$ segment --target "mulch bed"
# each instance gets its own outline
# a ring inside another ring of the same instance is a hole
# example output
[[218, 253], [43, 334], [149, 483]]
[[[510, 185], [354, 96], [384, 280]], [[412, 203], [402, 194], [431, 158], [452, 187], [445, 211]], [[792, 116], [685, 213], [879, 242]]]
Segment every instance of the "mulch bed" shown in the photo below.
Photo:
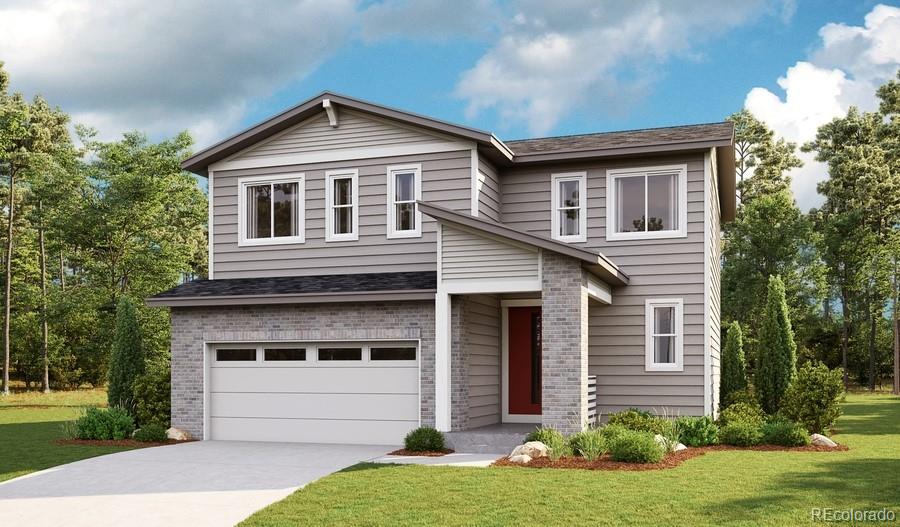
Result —
[[170, 445], [188, 442], [189, 441], [180, 441], [171, 439], [161, 442], [143, 442], [132, 439], [114, 440], [93, 440], [71, 439], [60, 439], [53, 442], [58, 445], [71, 445], [94, 446], [101, 446], [124, 447], [139, 448], [161, 446]]
[[400, 449], [388, 453], [387, 455], [397, 456], [438, 457], [453, 453], [454, 453], [454, 450], [448, 449], [441, 451], [426, 451], [422, 452], [412, 451], [405, 449]]
[[740, 447], [724, 445], [690, 448], [681, 451], [668, 454], [658, 463], [630, 463], [613, 461], [608, 453], [593, 462], [580, 457], [563, 457], [555, 461], [547, 457], [534, 459], [527, 464], [515, 463], [504, 457], [494, 462], [492, 466], [538, 468], [639, 471], [656, 470], [673, 468], [688, 460], [705, 454], [709, 452], [735, 450], [771, 451], [812, 452], [825, 452], [846, 451], [850, 449], [845, 445], [839, 445], [833, 448], [812, 445], [799, 447], [787, 447], [772, 445], [764, 445], [749, 447]]

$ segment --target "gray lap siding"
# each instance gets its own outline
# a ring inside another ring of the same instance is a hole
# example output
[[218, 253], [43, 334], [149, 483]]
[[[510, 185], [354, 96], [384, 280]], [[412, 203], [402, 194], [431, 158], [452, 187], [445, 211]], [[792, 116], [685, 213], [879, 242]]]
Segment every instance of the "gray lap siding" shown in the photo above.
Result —
[[[387, 166], [404, 164], [422, 164], [422, 199], [455, 210], [468, 212], [471, 207], [471, 150], [448, 152], [274, 167], [220, 171], [214, 173], [212, 179], [214, 204], [213, 225], [213, 269], [215, 278], [262, 277], [375, 272], [432, 271], [436, 269], [436, 222], [423, 214], [422, 238], [387, 239]], [[240, 177], [303, 173], [305, 180], [304, 218], [305, 243], [243, 247], [238, 245], [238, 182]], [[325, 242], [325, 171], [338, 169], [358, 169], [359, 226], [359, 241]]]
[[[589, 309], [589, 374], [597, 376], [599, 412], [606, 414], [633, 406], [687, 415], [704, 414], [704, 351], [705, 329], [709, 323], [704, 315], [704, 215], [705, 195], [703, 153], [623, 161], [575, 163], [548, 168], [515, 169], [502, 174], [502, 221], [509, 226], [550, 237], [550, 178], [552, 173], [585, 170], [587, 174], [587, 242], [572, 244], [603, 252], [631, 278], [628, 286], [613, 289], [613, 305], [591, 305]], [[629, 241], [606, 241], [606, 170], [614, 168], [682, 164], [687, 164], [687, 238]], [[684, 299], [684, 372], [646, 372], [644, 365], [644, 306], [646, 298], [675, 297]]]
[[196, 437], [203, 438], [204, 375], [204, 344], [210, 342], [328, 341], [345, 340], [419, 340], [421, 419], [423, 425], [434, 426], [434, 302], [419, 302], [299, 305], [175, 308], [171, 309], [172, 345], [172, 425], [189, 431]]

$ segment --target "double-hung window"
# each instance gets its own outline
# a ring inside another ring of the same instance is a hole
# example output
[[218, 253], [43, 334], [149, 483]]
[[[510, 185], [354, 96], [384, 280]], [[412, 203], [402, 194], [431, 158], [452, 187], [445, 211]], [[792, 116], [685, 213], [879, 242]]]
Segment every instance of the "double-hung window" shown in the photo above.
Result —
[[665, 298], [663, 299], [646, 299], [645, 304], [645, 371], [683, 371], [683, 298]]
[[326, 171], [326, 241], [350, 241], [358, 239], [358, 171], [354, 170]]
[[624, 240], [685, 237], [687, 232], [687, 189], [685, 164], [659, 167], [607, 170], [607, 240]]
[[421, 164], [413, 165], [399, 165], [387, 167], [387, 190], [388, 194], [387, 207], [387, 238], [421, 237], [421, 214], [418, 210], [416, 201], [421, 199]]
[[239, 223], [239, 245], [260, 245], [304, 242], [304, 174], [290, 174], [271, 176], [257, 176], [239, 179], [238, 219]]
[[567, 242], [586, 242], [587, 238], [586, 227], [586, 172], [581, 172], [552, 174], [551, 201], [552, 201], [551, 220], [552, 237], [557, 240]]

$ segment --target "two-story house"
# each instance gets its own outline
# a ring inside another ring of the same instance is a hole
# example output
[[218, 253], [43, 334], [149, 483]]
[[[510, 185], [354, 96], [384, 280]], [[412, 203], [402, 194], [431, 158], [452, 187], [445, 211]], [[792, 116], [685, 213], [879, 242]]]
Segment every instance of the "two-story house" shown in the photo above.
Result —
[[730, 122], [503, 142], [490, 133], [326, 92], [194, 155], [182, 167], [207, 178], [209, 191], [209, 279], [190, 282], [147, 300], [152, 305], [172, 307], [172, 424], [207, 439], [395, 444], [419, 424], [446, 431], [467, 430], [505, 423], [541, 423], [571, 433], [599, 415], [635, 406], [680, 415], [714, 414], [719, 383], [720, 225], [735, 215], [733, 129]]

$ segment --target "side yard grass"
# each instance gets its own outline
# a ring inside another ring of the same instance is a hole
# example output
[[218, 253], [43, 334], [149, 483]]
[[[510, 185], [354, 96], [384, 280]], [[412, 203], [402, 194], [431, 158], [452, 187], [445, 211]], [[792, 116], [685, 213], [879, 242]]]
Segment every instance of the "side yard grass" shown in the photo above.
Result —
[[900, 400], [894, 395], [848, 395], [843, 417], [838, 421], [836, 440], [851, 447], [846, 453], [730, 451], [713, 452], [688, 461], [674, 469], [639, 472], [506, 468], [494, 467], [486, 469], [360, 464], [316, 482], [251, 516], [241, 526], [336, 525], [676, 525], [793, 525], [812, 524], [812, 508], [853, 509], [891, 509], [900, 514]]
[[79, 445], [57, 445], [54, 441], [63, 438], [62, 425], [78, 416], [84, 406], [105, 406], [107, 393], [103, 390], [77, 390], [45, 394], [32, 392], [14, 393], [0, 399], [0, 482], [36, 471], [86, 458], [121, 451], [128, 448], [116, 447]]

